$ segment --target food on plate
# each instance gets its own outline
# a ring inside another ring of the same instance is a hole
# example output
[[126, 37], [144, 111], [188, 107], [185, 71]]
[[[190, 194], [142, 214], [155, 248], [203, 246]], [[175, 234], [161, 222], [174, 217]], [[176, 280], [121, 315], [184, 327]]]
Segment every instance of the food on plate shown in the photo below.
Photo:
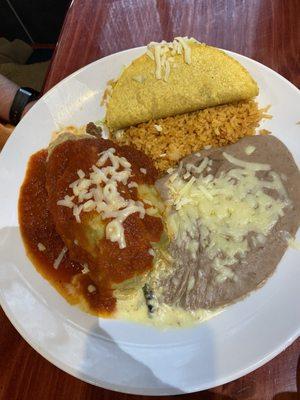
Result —
[[29, 256], [35, 266], [71, 304], [78, 304], [87, 312], [106, 317], [125, 318], [164, 327], [183, 326], [212, 317], [227, 305], [237, 301], [261, 286], [274, 271], [300, 224], [300, 179], [299, 170], [287, 148], [265, 129], [256, 130], [262, 118], [270, 118], [266, 108], [259, 108], [254, 98], [258, 93], [257, 85], [251, 76], [238, 62], [219, 50], [190, 39], [177, 37], [173, 42], [150, 43], [145, 54], [133, 61], [105, 91], [106, 117], [100, 124], [90, 123], [80, 128], [69, 126], [54, 133], [49, 147], [31, 156], [19, 200], [19, 216], [21, 233]]
[[153, 160], [154, 164], [159, 171], [164, 172], [169, 168], [177, 164], [180, 159], [207, 146], [219, 147], [234, 143], [244, 136], [255, 135], [255, 130], [259, 125], [262, 118], [271, 118], [266, 112], [268, 108], [259, 109], [255, 101], [250, 100], [231, 104], [212, 107], [187, 114], [178, 115], [162, 119], [154, 120], [111, 133], [113, 140], [122, 145], [131, 145], [144, 152]]
[[157, 169], [162, 172], [175, 165], [180, 159], [209, 145], [218, 147], [233, 143], [245, 136], [255, 134], [255, 130], [263, 118], [271, 118], [266, 112], [268, 108], [259, 109], [257, 104], [253, 99], [258, 93], [258, 86], [246, 69], [235, 60], [219, 49], [200, 43], [193, 39], [181, 38], [177, 37], [173, 42], [150, 43], [146, 52], [124, 69], [120, 76], [109, 84], [105, 94], [106, 116], [105, 120], [113, 140], [120, 144], [132, 145], [147, 154], [153, 161]]
[[157, 173], [150, 160], [144, 154], [126, 146], [120, 147], [107, 140], [87, 135], [77, 136], [70, 134], [63, 134], [50, 146], [49, 151], [43, 150], [33, 155], [30, 161], [26, 177], [21, 190], [19, 204], [19, 215], [21, 232], [29, 255], [39, 270], [72, 302], [81, 302], [84, 307], [97, 314], [102, 315], [112, 313], [115, 309], [114, 289], [140, 284], [152, 267], [152, 244], [160, 241], [163, 229], [160, 212], [161, 204], [154, 186]]
[[87, 134], [76, 135], [64, 132], [46, 149], [31, 156], [26, 177], [21, 190], [19, 208], [20, 227], [28, 254], [37, 269], [73, 304], [79, 303], [83, 309], [97, 315], [127, 318], [160, 326], [182, 326], [211, 317], [225, 305], [232, 303], [263, 284], [274, 271], [286, 249], [290, 238], [294, 237], [299, 225], [300, 213], [300, 200], [299, 171], [290, 153], [279, 140], [271, 136], [247, 136], [235, 144], [216, 149], [207, 149], [184, 158], [177, 168], [169, 170], [167, 175], [160, 177], [148, 157], [128, 146], [118, 146], [110, 141]]
[[155, 299], [151, 305], [155, 308], [164, 303], [188, 310], [196, 310], [200, 308], [211, 309], [217, 308], [233, 302], [261, 286], [274, 271], [288, 245], [288, 239], [296, 234], [300, 221], [300, 172], [291, 154], [280, 140], [272, 136], [254, 136], [241, 139], [238, 143], [223, 148], [206, 150], [186, 157], [175, 170], [157, 182], [156, 185], [167, 205], [166, 224], [170, 240], [168, 251], [170, 256], [169, 267], [155, 271], [149, 284]]
[[198, 42], [194, 39], [178, 37], [173, 42], [149, 43], [147, 52], [132, 62], [110, 86], [110, 92], [106, 100], [107, 107], [106, 116], [106, 123], [111, 130], [121, 129], [154, 119], [163, 118], [210, 107], [250, 99], [258, 95], [258, 86], [246, 69], [237, 61], [219, 49]]

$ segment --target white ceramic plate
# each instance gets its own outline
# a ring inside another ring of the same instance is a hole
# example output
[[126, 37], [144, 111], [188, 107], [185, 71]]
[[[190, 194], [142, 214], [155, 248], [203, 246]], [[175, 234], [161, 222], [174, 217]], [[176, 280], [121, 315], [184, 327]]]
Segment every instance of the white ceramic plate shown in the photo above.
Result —
[[[25, 254], [18, 227], [17, 205], [19, 189], [24, 177], [27, 162], [31, 154], [48, 144], [52, 131], [69, 124], [79, 125], [100, 119], [103, 115], [100, 105], [100, 98], [107, 81], [117, 76], [123, 66], [143, 52], [141, 47], [116, 54], [97, 61], [69, 76], [46, 94], [31, 110], [17, 127], [0, 156], [0, 180], [1, 184], [0, 203], [0, 297], [3, 309], [15, 327], [28, 343], [47, 359], [61, 369], [83, 380], [102, 387], [128, 393], [154, 395], [173, 394], [198, 391], [229, 382], [257, 368], [275, 356], [299, 336], [300, 328], [300, 276], [299, 253], [291, 248], [286, 252], [275, 273], [263, 287], [235, 305], [229, 307], [221, 314], [210, 320], [192, 328], [162, 331], [146, 326], [124, 321], [106, 320], [88, 315], [71, 306], [37, 273]], [[295, 125], [300, 119], [300, 91], [278, 74], [257, 62], [236, 54], [230, 53], [247, 68], [259, 85], [260, 93], [258, 100], [261, 106], [271, 104], [273, 119], [265, 123], [264, 127], [270, 130], [288, 146], [298, 163], [300, 159], [300, 125]]]

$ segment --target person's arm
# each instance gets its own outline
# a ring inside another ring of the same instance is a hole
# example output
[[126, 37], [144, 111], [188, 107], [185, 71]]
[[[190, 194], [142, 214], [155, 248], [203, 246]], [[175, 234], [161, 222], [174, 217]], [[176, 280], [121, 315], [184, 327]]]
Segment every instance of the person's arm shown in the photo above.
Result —
[[18, 89], [18, 86], [14, 83], [7, 79], [7, 78], [0, 74], [0, 119], [7, 121], [9, 120], [9, 112], [14, 98]]
[[[17, 91], [20, 87], [2, 75], [0, 73], [0, 119], [7, 121], [9, 121], [9, 112], [13, 101]], [[25, 114], [34, 103], [35, 102], [31, 102], [26, 105], [26, 106], [22, 115], [23, 117]]]

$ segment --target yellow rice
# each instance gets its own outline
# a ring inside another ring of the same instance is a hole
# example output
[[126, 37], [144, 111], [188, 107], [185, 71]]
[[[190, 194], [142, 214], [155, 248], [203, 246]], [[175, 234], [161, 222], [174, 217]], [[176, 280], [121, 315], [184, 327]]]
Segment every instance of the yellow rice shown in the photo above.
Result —
[[[187, 155], [200, 150], [205, 146], [220, 147], [237, 141], [244, 136], [255, 134], [255, 128], [257, 128], [262, 118], [272, 118], [266, 114], [267, 108], [259, 109], [256, 101], [250, 100], [227, 105], [217, 106], [194, 112], [156, 120], [130, 127], [123, 131], [117, 131], [112, 134], [112, 139], [123, 145], [131, 145], [147, 154], [153, 160], [156, 167], [162, 172], [178, 163], [179, 160]], [[264, 129], [264, 134], [267, 133]]]

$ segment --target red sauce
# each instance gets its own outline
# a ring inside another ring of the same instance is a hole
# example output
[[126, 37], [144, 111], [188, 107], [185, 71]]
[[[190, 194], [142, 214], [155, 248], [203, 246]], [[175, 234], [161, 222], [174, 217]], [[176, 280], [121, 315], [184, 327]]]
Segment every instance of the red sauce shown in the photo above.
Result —
[[[76, 172], [79, 168], [87, 172], [94, 163], [96, 157], [99, 152], [98, 143], [94, 152], [89, 149], [88, 140], [93, 147], [100, 140], [95, 139], [79, 140], [75, 143], [66, 142], [54, 150], [55, 154], [47, 164], [47, 151], [43, 150], [33, 155], [30, 159], [25, 179], [21, 189], [19, 203], [19, 217], [21, 233], [29, 256], [38, 272], [42, 274], [71, 304], [75, 304], [84, 299], [89, 312], [97, 315], [108, 316], [115, 310], [116, 301], [113, 295], [112, 285], [133, 277], [152, 268], [152, 257], [149, 253], [150, 242], [159, 242], [163, 228], [161, 219], [145, 215], [143, 220], [136, 214], [130, 215], [123, 224], [125, 232], [126, 248], [120, 250], [118, 244], [102, 238], [97, 247], [97, 254], [91, 254], [80, 246], [70, 245], [84, 227], [74, 221], [71, 209], [56, 205], [57, 200], [62, 199], [66, 193], [69, 183], [77, 179]], [[122, 147], [121, 152], [134, 166], [135, 181], [144, 183], [153, 184], [156, 177], [156, 171], [149, 166], [149, 159], [141, 153], [128, 148]], [[68, 242], [68, 250], [57, 270], [53, 266], [54, 262], [64, 247]], [[86, 274], [81, 274], [85, 262], [89, 264], [90, 272]], [[142, 176], [138, 169], [147, 166], [148, 173], [146, 177]], [[102, 151], [109, 147], [119, 147], [105, 140], [105, 148], [100, 146]], [[137, 191], [132, 189], [129, 194], [131, 198], [137, 197]], [[129, 196], [128, 188], [124, 186], [122, 196]], [[47, 248], [42, 252], [38, 248], [39, 242]], [[55, 185], [49, 196], [47, 189], [50, 185]], [[70, 148], [73, 154], [81, 154], [80, 158], [70, 156]], [[60, 175], [63, 179], [55, 179]]]

